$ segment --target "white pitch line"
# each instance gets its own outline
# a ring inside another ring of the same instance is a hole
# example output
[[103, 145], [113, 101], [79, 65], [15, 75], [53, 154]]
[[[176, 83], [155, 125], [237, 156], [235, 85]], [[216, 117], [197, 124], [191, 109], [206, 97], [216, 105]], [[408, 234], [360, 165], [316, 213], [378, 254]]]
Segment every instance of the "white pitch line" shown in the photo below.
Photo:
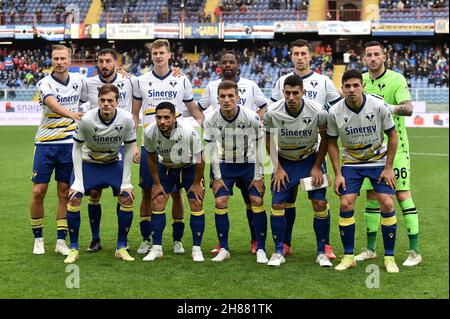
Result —
[[434, 153], [409, 153], [412, 155], [430, 156], [437, 156], [448, 157], [449, 155], [450, 154]]

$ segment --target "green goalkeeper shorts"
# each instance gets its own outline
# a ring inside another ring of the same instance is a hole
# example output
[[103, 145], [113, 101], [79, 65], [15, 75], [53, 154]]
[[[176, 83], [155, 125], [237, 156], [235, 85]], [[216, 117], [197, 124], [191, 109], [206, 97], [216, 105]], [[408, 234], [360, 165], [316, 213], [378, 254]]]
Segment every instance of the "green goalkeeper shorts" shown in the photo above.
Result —
[[[396, 177], [396, 191], [410, 191], [410, 159], [409, 152], [397, 152], [394, 161], [393, 165], [394, 169], [394, 173]], [[373, 190], [370, 180], [366, 178], [360, 190]]]

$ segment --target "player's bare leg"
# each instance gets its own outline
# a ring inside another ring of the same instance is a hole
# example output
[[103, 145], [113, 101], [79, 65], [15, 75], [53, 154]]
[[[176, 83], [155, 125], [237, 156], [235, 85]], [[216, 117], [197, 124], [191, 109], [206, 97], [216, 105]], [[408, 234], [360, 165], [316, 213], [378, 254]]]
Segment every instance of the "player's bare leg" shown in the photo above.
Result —
[[35, 240], [33, 254], [40, 255], [45, 253], [43, 237], [43, 231], [44, 209], [44, 201], [48, 188], [48, 183], [39, 183], [37, 184], [33, 184], [32, 188], [32, 192], [29, 210], [30, 210], [31, 225]]

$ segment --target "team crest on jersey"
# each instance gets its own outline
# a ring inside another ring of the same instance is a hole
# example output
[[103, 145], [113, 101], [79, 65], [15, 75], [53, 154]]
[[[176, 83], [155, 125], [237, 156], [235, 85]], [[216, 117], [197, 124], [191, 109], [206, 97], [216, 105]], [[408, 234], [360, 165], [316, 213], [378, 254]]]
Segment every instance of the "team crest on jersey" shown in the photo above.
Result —
[[378, 87], [380, 91], [384, 89], [385, 88], [385, 84], [384, 83], [380, 83], [379, 82]]
[[94, 127], [93, 129], [95, 133], [96, 132], [98, 131], [98, 127]]
[[284, 120], [282, 120], [281, 123], [283, 126], [285, 125], [286, 121]]
[[115, 85], [120, 89], [123, 89], [124, 85], [124, 84], [125, 83], [121, 82]]
[[170, 81], [169, 84], [173, 87], [175, 87], [177, 84], [177, 82], [175, 81]]
[[371, 121], [375, 118], [375, 115], [372, 113], [368, 113], [366, 116], [366, 120], [367, 118], [370, 122]]
[[56, 92], [60, 93], [59, 92], [59, 88], [56, 88]]
[[121, 125], [115, 125], [115, 130], [119, 133], [123, 130], [123, 126]]
[[312, 121], [311, 117], [304, 117], [302, 118], [304, 123], [307, 125], [309, 125], [311, 122]]
[[240, 94], [244, 94], [246, 91], [246, 89], [244, 88], [239, 88], [239, 92]]
[[75, 91], [77, 91], [79, 86], [76, 84], [72, 86]]
[[239, 124], [238, 123], [237, 128], [241, 129], [245, 129], [245, 125], [241, 124]]
[[316, 87], [318, 84], [318, 82], [314, 80], [315, 81], [310, 81], [311, 86], [314, 88], [316, 88]]
[[222, 128], [224, 127], [219, 125], [217, 128], [220, 130], [224, 129]]

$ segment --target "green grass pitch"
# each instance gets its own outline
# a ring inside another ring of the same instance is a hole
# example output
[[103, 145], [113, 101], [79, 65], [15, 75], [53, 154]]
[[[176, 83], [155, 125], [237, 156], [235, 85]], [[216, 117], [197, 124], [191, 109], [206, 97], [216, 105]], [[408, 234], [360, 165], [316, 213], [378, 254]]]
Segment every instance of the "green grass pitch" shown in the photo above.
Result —
[[[56, 205], [55, 181], [51, 182], [45, 203], [44, 231], [46, 254], [38, 257], [32, 254], [33, 238], [29, 221], [30, 179], [32, 168], [35, 127], [0, 127], [1, 162], [0, 203], [0, 298], [203, 298], [449, 298], [449, 232], [448, 129], [409, 129], [411, 152], [413, 198], [418, 209], [420, 221], [420, 244], [424, 262], [421, 266], [412, 268], [400, 267], [400, 274], [386, 274], [381, 257], [370, 263], [358, 263], [357, 268], [339, 273], [332, 268], [324, 269], [315, 264], [315, 246], [312, 209], [305, 194], [300, 193], [297, 202], [297, 217], [293, 238], [294, 253], [283, 266], [275, 269], [256, 263], [256, 258], [249, 253], [249, 234], [243, 202], [236, 191], [230, 202], [230, 250], [232, 257], [229, 261], [217, 264], [210, 261], [210, 250], [217, 242], [214, 224], [213, 197], [209, 189], [205, 203], [206, 227], [203, 244], [205, 263], [194, 264], [190, 257], [192, 241], [187, 213], [184, 241], [186, 255], [176, 257], [171, 250], [171, 219], [169, 215], [164, 236], [164, 259], [145, 263], [135, 251], [140, 243], [138, 204], [135, 208], [133, 225], [129, 235], [135, 262], [127, 263], [113, 259], [117, 232], [115, 203], [110, 190], [104, 192], [102, 200], [103, 210], [101, 232], [104, 249], [95, 255], [84, 252], [90, 240], [90, 231], [87, 216], [87, 201], [83, 200], [79, 263], [80, 289], [66, 288], [67, 271], [62, 257], [53, 252], [56, 237], [55, 213]], [[338, 229], [338, 199], [330, 188], [328, 194], [332, 214], [331, 241], [337, 255], [343, 255]], [[399, 223], [396, 250], [396, 259], [399, 266], [405, 260], [408, 241], [400, 209], [396, 203]], [[358, 200], [356, 211], [356, 231], [355, 252], [365, 245], [365, 233], [363, 223], [363, 200]], [[369, 289], [365, 284], [369, 274], [365, 267], [371, 263], [380, 267], [380, 288]], [[133, 166], [133, 180], [139, 204], [141, 195], [137, 185], [138, 165]], [[267, 251], [269, 256], [274, 251], [269, 229]], [[382, 242], [379, 234], [377, 246], [379, 255], [382, 255]], [[265, 195], [265, 208], [270, 209], [270, 194]]]

